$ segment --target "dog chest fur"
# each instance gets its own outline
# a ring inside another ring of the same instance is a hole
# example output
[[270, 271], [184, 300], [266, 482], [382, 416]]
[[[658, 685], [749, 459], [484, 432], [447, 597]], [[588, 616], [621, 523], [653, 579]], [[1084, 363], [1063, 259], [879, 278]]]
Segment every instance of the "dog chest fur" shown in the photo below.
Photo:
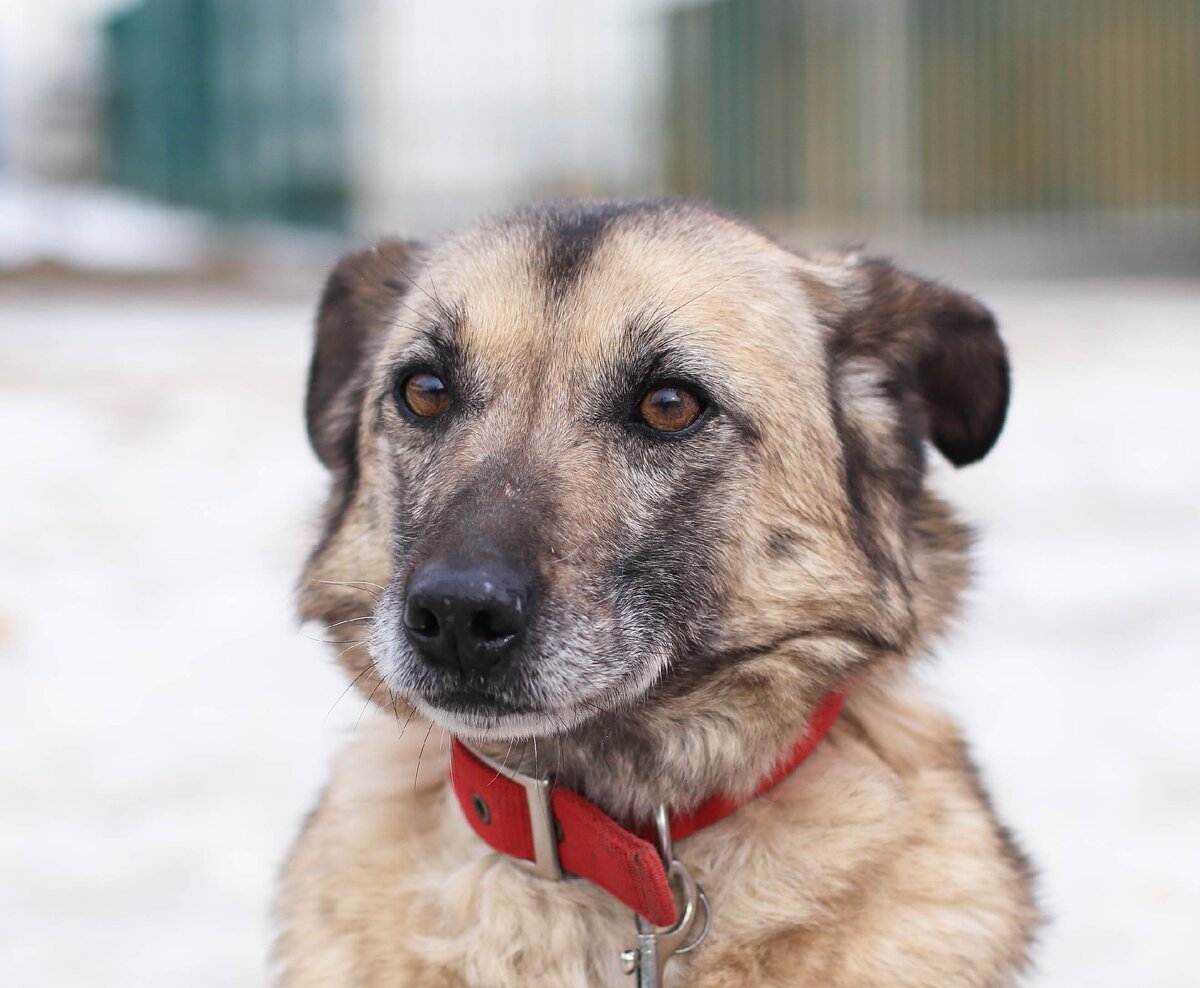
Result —
[[[1025, 867], [973, 785], [955, 728], [907, 683], [857, 689], [824, 746], [774, 794], [681, 844], [679, 850], [715, 904], [714, 928], [695, 964], [680, 956], [668, 965], [669, 983], [703, 986], [997, 986], [1010, 983], [1035, 914], [1027, 893]], [[483, 845], [467, 826], [447, 786], [447, 756], [435, 730], [417, 764], [428, 725], [413, 721], [400, 741], [392, 719], [376, 715], [358, 729], [286, 867], [281, 907], [282, 984], [291, 988], [334, 985], [527, 986], [531, 988], [629, 988], [618, 957], [634, 938], [631, 913], [600, 890], [580, 880], [549, 883]]]

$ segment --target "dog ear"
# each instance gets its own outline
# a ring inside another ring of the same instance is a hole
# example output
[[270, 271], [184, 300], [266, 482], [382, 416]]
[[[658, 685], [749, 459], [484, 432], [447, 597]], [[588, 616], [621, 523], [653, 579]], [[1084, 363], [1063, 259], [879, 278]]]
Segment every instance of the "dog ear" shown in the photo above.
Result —
[[373, 249], [350, 253], [340, 260], [327, 278], [318, 308], [315, 343], [309, 371], [306, 401], [306, 421], [309, 440], [320, 461], [333, 472], [345, 470], [354, 459], [361, 399], [366, 383], [369, 362], [389, 327], [390, 318], [400, 299], [409, 291], [424, 247], [412, 242], [392, 240], [382, 242]]
[[1004, 425], [1010, 394], [1009, 364], [992, 312], [968, 295], [898, 269], [886, 261], [871, 259], [858, 262], [862, 304], [852, 304], [839, 321], [834, 342], [834, 358], [869, 357], [886, 364], [893, 381], [914, 391], [923, 410], [928, 438], [952, 464], [960, 467], [979, 460], [993, 447]]

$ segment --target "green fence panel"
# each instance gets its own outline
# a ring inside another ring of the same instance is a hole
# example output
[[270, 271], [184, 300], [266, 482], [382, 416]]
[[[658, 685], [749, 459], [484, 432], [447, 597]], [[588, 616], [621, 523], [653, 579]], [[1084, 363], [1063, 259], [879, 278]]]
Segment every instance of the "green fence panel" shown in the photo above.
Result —
[[347, 202], [344, 91], [341, 61], [341, 9], [337, 0], [148, 0], [111, 18], [106, 26], [105, 47], [109, 94], [105, 136], [113, 181], [173, 203], [203, 208], [232, 218], [265, 217], [335, 228], [345, 223]]

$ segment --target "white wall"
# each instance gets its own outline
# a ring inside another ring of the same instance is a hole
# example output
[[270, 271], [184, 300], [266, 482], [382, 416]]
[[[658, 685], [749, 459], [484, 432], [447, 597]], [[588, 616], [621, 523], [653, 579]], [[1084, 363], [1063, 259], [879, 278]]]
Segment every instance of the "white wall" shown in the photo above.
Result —
[[99, 36], [96, 29], [103, 17], [125, 5], [128, 0], [3, 0], [0, 4], [0, 171], [18, 175], [68, 179], [95, 177], [100, 155], [97, 122], [99, 90]]
[[351, 86], [351, 161], [356, 188], [356, 225], [361, 233], [429, 232], [524, 198], [561, 194], [599, 195], [644, 192], [654, 187], [663, 151], [657, 112], [664, 40], [656, 0], [601, 0], [569, 3], [558, 0], [409, 0], [367, 0], [352, 7], [347, 55]]

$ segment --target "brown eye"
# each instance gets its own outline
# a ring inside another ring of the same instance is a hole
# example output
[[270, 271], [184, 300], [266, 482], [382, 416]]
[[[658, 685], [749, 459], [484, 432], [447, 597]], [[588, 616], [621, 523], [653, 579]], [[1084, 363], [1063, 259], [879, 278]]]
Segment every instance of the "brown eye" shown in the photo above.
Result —
[[436, 375], [428, 372], [418, 372], [407, 378], [402, 389], [404, 403], [413, 414], [423, 418], [430, 418], [438, 416], [449, 410], [451, 403], [450, 391], [444, 381]]
[[667, 433], [680, 432], [696, 422], [703, 410], [702, 402], [695, 394], [682, 386], [667, 384], [653, 386], [645, 395], [638, 406], [641, 419], [645, 424], [656, 431]]

